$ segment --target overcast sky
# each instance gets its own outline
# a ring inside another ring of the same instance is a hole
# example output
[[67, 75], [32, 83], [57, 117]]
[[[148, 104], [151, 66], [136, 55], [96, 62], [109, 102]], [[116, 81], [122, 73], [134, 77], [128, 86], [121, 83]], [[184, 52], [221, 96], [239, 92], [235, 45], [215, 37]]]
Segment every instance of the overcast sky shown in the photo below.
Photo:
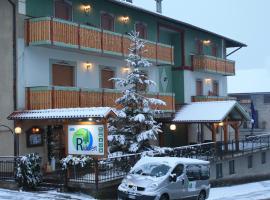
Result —
[[[228, 88], [229, 92], [270, 92], [270, 19], [270, 0], [163, 0], [163, 14], [168, 16], [197, 26], [214, 32], [247, 44], [249, 46], [241, 49], [227, 58], [236, 61], [236, 70], [237, 75], [228, 79]], [[155, 11], [155, 0], [133, 0], [134, 4], [150, 10]]]

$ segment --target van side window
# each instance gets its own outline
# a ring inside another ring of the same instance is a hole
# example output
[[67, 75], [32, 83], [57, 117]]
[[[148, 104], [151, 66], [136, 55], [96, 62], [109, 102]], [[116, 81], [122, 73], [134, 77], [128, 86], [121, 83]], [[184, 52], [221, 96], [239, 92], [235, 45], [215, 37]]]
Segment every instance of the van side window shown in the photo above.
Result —
[[204, 165], [188, 165], [186, 169], [186, 174], [188, 178], [189, 181], [200, 180], [205, 180], [209, 179], [210, 174], [209, 171], [209, 167]]
[[180, 176], [183, 172], [184, 166], [182, 164], [178, 164], [174, 169], [172, 172], [172, 174], [176, 174], [176, 177]]

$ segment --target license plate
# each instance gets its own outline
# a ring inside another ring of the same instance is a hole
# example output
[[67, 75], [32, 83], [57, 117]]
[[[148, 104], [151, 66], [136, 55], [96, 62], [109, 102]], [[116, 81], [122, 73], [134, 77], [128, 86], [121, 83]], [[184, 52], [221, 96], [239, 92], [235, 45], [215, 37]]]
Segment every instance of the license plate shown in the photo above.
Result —
[[130, 199], [136, 199], [136, 196], [134, 195], [129, 194], [128, 197]]

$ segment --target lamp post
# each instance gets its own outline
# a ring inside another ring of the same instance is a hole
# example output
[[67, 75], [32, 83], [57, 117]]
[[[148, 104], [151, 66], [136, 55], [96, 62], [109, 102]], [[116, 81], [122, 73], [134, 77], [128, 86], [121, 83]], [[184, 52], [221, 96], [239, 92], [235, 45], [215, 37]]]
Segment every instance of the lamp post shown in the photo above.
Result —
[[14, 138], [14, 156], [19, 156], [19, 135], [20, 135], [22, 131], [21, 127], [16, 127], [14, 130], [14, 132], [9, 126], [2, 124], [0, 124], [0, 127], [3, 127], [7, 129], [13, 134]]

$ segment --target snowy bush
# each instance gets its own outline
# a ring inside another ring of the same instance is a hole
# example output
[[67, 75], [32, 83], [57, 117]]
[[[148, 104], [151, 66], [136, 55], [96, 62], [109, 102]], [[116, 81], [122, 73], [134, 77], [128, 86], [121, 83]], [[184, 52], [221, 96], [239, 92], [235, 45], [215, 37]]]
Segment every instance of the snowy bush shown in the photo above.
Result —
[[80, 165], [82, 167], [86, 166], [88, 162], [94, 161], [92, 160], [94, 159], [89, 156], [83, 156], [85, 155], [78, 156], [68, 155], [67, 157], [62, 159], [61, 161], [62, 169], [64, 170], [68, 168], [68, 166], [73, 166]]
[[148, 87], [156, 85], [154, 81], [148, 79], [145, 70], [151, 66], [151, 63], [141, 56], [147, 51], [144, 50], [145, 42], [139, 38], [139, 33], [133, 31], [130, 35], [131, 41], [131, 45], [129, 49], [129, 54], [127, 60], [127, 65], [131, 70], [131, 71], [126, 78], [114, 78], [110, 80], [114, 81], [122, 90], [122, 96], [116, 100], [116, 104], [120, 105], [121, 109], [117, 111], [119, 114], [117, 118], [111, 119], [109, 129], [109, 135], [108, 139], [109, 143], [109, 149], [110, 153], [117, 151], [122, 151], [126, 153], [133, 153], [140, 152], [151, 149], [150, 140], [156, 140], [158, 135], [161, 131], [160, 124], [157, 123], [154, 118], [155, 114], [162, 112], [160, 110], [152, 109], [160, 105], [167, 105], [162, 100], [151, 98], [147, 94]]
[[18, 182], [19, 186], [28, 189], [35, 189], [38, 184], [41, 183], [42, 179], [41, 168], [40, 166], [41, 162], [41, 157], [36, 153], [32, 153], [25, 156], [19, 157], [17, 160], [16, 180]]

